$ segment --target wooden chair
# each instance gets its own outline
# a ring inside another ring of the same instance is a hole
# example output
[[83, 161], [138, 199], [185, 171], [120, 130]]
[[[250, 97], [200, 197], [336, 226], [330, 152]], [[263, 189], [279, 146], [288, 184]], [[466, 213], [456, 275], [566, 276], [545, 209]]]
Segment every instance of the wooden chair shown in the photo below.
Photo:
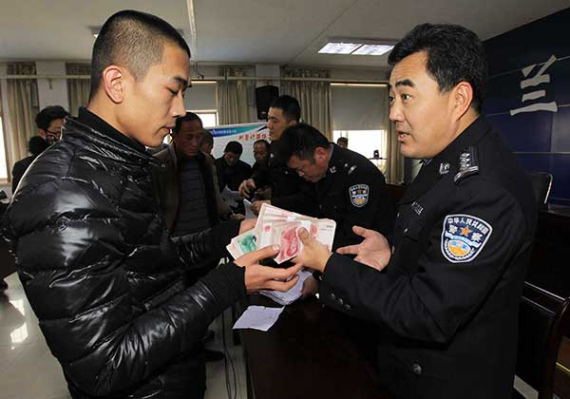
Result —
[[[538, 391], [538, 399], [552, 399], [554, 391], [554, 378], [559, 349], [563, 336], [570, 334], [570, 298], [563, 298], [558, 296], [532, 284], [525, 282], [519, 316], [519, 336], [516, 372], [517, 376]], [[515, 390], [513, 398], [523, 397]]]

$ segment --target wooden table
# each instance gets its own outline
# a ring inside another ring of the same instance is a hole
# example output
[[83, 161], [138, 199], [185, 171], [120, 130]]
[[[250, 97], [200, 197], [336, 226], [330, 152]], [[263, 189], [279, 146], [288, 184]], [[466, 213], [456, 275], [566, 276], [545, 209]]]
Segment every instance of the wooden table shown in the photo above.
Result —
[[[241, 330], [242, 341], [246, 357], [248, 380], [248, 399], [290, 399], [294, 398], [327, 399], [341, 398], [362, 399], [386, 399], [381, 393], [374, 376], [374, 370], [351, 342], [336, 312], [323, 306], [314, 298], [287, 306], [274, 326], [267, 332], [252, 330]], [[250, 297], [249, 304], [268, 306], [278, 306], [274, 302], [259, 296]]]

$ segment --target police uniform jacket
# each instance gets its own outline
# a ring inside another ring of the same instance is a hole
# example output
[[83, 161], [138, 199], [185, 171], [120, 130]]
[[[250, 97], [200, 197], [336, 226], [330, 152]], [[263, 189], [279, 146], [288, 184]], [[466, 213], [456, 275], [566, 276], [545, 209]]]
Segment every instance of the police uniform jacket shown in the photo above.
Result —
[[223, 265], [189, 288], [184, 288], [181, 271], [196, 261], [224, 250], [224, 246], [238, 231], [239, 225], [224, 229], [219, 227], [172, 241], [152, 189], [151, 170], [156, 163], [139, 143], [132, 142], [96, 116], [81, 108], [78, 120], [66, 118], [63, 138], [39, 156], [23, 178], [5, 216], [2, 234], [12, 242], [19, 276], [50, 350], [60, 363], [73, 398], [201, 398], [204, 391], [204, 372], [197, 348], [209, 324], [228, 306], [245, 295], [243, 269], [231, 264]]
[[395, 247], [389, 264], [383, 272], [358, 264], [350, 259], [336, 254], [332, 256], [326, 267], [321, 286], [321, 297], [327, 304], [354, 316], [376, 321], [383, 343], [378, 349], [379, 379], [394, 398], [481, 399], [503, 399], [511, 396], [515, 366], [517, 338], [517, 317], [523, 282], [532, 244], [536, 212], [532, 190], [526, 175], [499, 136], [484, 117], [480, 117], [443, 151], [424, 166], [401, 200], [395, 230]]
[[312, 184], [306, 181], [294, 170], [290, 168], [280, 159], [274, 154], [275, 148], [278, 142], [271, 144], [268, 162], [260, 165], [258, 169], [252, 176], [257, 188], [262, 188], [268, 186], [271, 188], [271, 203], [276, 206], [284, 209], [309, 215], [314, 215], [316, 206], [313, 200], [307, 201], [299, 201], [302, 195], [312, 189]]
[[356, 225], [377, 231], [388, 237], [391, 237], [395, 215], [394, 206], [386, 188], [385, 178], [378, 168], [363, 156], [353, 151], [331, 144], [332, 153], [325, 177], [314, 184], [313, 196], [318, 208], [316, 216], [320, 218], [329, 218], [335, 220], [337, 224], [333, 247], [335, 249], [340, 247], [359, 243], [363, 239], [352, 232], [352, 227]]

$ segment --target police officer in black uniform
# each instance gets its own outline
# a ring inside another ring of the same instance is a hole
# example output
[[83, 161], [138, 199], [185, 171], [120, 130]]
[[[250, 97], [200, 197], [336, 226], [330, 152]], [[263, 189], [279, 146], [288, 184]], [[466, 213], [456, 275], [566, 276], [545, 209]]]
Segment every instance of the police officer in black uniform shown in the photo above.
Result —
[[320, 218], [329, 218], [335, 220], [337, 224], [333, 249], [362, 242], [362, 238], [352, 231], [352, 227], [356, 225], [375, 230], [391, 238], [395, 214], [393, 203], [387, 191], [384, 177], [380, 170], [366, 158], [355, 152], [330, 143], [324, 135], [312, 126], [300, 123], [286, 129], [280, 140], [278, 156], [302, 177], [313, 184], [313, 189], [298, 195], [272, 201], [275, 206], [289, 208], [299, 208], [302, 203], [313, 202], [317, 204], [316, 216]]
[[474, 33], [460, 26], [423, 24], [416, 27], [392, 51], [388, 60], [394, 67], [390, 79], [391, 119], [395, 124], [403, 155], [425, 161], [419, 174], [400, 202], [393, 250], [381, 234], [367, 229], [354, 229], [366, 238], [361, 244], [340, 249], [340, 253], [357, 255], [355, 260], [331, 252], [302, 232], [305, 249], [297, 260], [323, 273], [319, 297], [325, 303], [350, 315], [376, 322], [382, 341], [378, 347], [379, 381], [392, 398], [498, 399], [511, 397], [515, 370], [518, 308], [533, 239], [536, 211], [532, 189], [525, 173], [498, 134], [481, 113], [486, 77], [486, 62], [482, 44]]
[[[295, 171], [288, 168], [286, 164], [276, 157], [278, 142], [286, 128], [299, 123], [301, 112], [299, 102], [293, 97], [285, 95], [273, 99], [268, 112], [268, 121], [267, 126], [271, 140], [269, 160], [253, 174], [251, 178], [243, 181], [239, 188], [240, 194], [248, 199], [254, 191], [269, 187], [271, 191], [270, 199], [263, 198], [264, 202], [268, 202], [285, 209], [306, 214], [313, 214], [315, 210], [315, 204], [311, 202], [303, 203], [288, 199], [281, 201], [279, 206], [274, 202], [290, 196], [294, 196], [300, 193], [311, 189], [311, 185], [302, 179]], [[262, 201], [254, 201], [253, 210], [257, 213], [262, 205]]]

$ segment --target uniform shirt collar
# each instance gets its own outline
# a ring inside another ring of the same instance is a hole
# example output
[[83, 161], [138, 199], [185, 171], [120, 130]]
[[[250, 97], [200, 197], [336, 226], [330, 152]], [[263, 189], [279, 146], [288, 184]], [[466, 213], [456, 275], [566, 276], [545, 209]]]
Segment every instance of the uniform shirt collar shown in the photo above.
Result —
[[473, 122], [451, 143], [440, 153], [433, 158], [431, 162], [427, 163], [439, 167], [440, 164], [448, 163], [452, 165], [456, 165], [458, 160], [458, 155], [470, 146], [476, 144], [490, 128], [490, 124], [484, 116], [480, 116]]

